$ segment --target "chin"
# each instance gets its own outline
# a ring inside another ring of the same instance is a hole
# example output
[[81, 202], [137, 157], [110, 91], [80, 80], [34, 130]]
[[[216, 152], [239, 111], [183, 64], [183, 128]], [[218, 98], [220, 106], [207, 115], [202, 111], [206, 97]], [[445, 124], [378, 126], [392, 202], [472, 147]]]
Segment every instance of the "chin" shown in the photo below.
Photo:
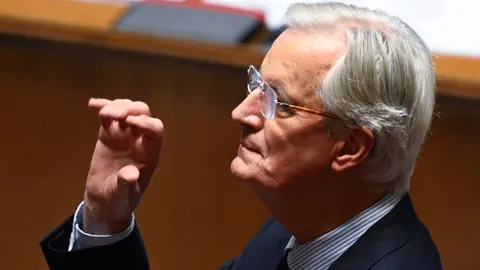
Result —
[[247, 184], [251, 187], [255, 189], [261, 188], [263, 189], [267, 188], [268, 189], [276, 189], [278, 184], [269, 177], [266, 176], [258, 165], [254, 163], [252, 164], [248, 164], [241, 158], [238, 156], [231, 162], [231, 169], [232, 175], [240, 181]]
[[231, 171], [233, 175], [233, 176], [242, 181], [248, 182], [252, 181], [253, 175], [251, 165], [247, 165], [239, 156], [235, 157], [231, 163]]

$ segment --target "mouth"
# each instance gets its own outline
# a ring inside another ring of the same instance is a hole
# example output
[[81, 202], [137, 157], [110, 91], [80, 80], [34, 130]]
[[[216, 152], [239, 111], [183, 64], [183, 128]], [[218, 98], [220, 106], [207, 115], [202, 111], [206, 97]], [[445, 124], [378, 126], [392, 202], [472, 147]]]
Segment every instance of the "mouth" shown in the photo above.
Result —
[[254, 147], [250, 144], [243, 141], [241, 141], [240, 143], [240, 147], [241, 146], [249, 151], [259, 153], [259, 151]]
[[239, 151], [238, 153], [240, 157], [252, 156], [256, 156], [258, 158], [263, 158], [262, 152], [256, 147], [252, 144], [245, 141], [241, 141], [239, 147]]

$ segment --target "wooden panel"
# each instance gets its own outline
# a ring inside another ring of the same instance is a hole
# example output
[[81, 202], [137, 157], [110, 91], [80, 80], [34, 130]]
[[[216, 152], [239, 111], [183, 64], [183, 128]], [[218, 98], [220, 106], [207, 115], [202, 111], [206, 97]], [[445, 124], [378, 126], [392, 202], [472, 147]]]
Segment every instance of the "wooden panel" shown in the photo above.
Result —
[[435, 63], [437, 83], [439, 93], [468, 98], [480, 99], [480, 58], [476, 57], [466, 57], [450, 55], [437, 55], [435, 58]]
[[[241, 68], [245, 68], [252, 64], [258, 65], [263, 59], [265, 49], [259, 44], [267, 34], [266, 28], [259, 31], [249, 43], [237, 46], [227, 46], [215, 44], [204, 44], [188, 40], [163, 38], [150, 36], [114, 33], [111, 29], [111, 25], [126, 9], [125, 5], [99, 4], [88, 2], [57, 0], [18, 0], [16, 1], [0, 1], [0, 33], [5, 33], [73, 43], [90, 45], [165, 56], [170, 56], [188, 60], [197, 60], [216, 64], [220, 63]], [[471, 58], [452, 55], [437, 55], [435, 60], [439, 93], [476, 99], [480, 99], [480, 58]], [[197, 3], [200, 0], [189, 0]]]
[[85, 107], [90, 96], [121, 97], [145, 100], [151, 105], [154, 114], [162, 118], [166, 127], [165, 144], [160, 167], [137, 213], [137, 217], [149, 251], [153, 269], [215, 269], [225, 260], [239, 252], [250, 236], [254, 234], [267, 215], [266, 211], [253, 195], [235, 181], [230, 174], [229, 163], [235, 154], [240, 132], [230, 118], [230, 112], [245, 95], [245, 70], [145, 55], [124, 54], [100, 49], [61, 46], [47, 43], [0, 38], [0, 80], [2, 84], [2, 98], [0, 102], [0, 120], [5, 128], [0, 134], [0, 147], [2, 151], [1, 170], [4, 183], [0, 206], [4, 222], [0, 222], [0, 231], [7, 232], [2, 239], [0, 269], [47, 269], [37, 241], [71, 213], [82, 199], [85, 179], [99, 124], [97, 117]]
[[[2, 37], [0, 41], [0, 79], [2, 83], [2, 98], [0, 102], [0, 120], [5, 128], [0, 134], [0, 145], [3, 155], [1, 168], [4, 192], [0, 198], [0, 209], [5, 221], [0, 224], [0, 231], [9, 232], [2, 237], [0, 269], [47, 269], [37, 241], [72, 212], [82, 198], [85, 178], [99, 123], [94, 114], [85, 108], [90, 96], [123, 97], [144, 100], [150, 104], [155, 115], [163, 119], [166, 129], [166, 139], [160, 167], [137, 213], [137, 217], [150, 255], [153, 269], [215, 269], [225, 260], [239, 252], [269, 213], [249, 191], [232, 179], [228, 165], [235, 153], [239, 130], [230, 119], [230, 112], [244, 96], [245, 73], [243, 69], [140, 54], [132, 54], [78, 46], [68, 46], [44, 42]], [[412, 196], [419, 214], [429, 227], [442, 255], [447, 270], [474, 270], [480, 268], [480, 261], [476, 253], [480, 248], [480, 239], [478, 211], [480, 204], [478, 197], [480, 173], [477, 167], [480, 159], [475, 153], [480, 151], [479, 102], [440, 96], [437, 109], [439, 116], [435, 119], [431, 134], [419, 160], [412, 186]]]
[[125, 9], [125, 5], [115, 4], [104, 4], [81, 1], [59, 0], [20, 0], [10, 1], [0, 1], [0, 17], [5, 17], [13, 19], [25, 21], [25, 30], [29, 31], [28, 26], [30, 24], [34, 25], [39, 23], [54, 24], [59, 24], [63, 27], [72, 27], [90, 28], [102, 31], [108, 31], [111, 27], [112, 22], [118, 15], [123, 13]]
[[[146, 37], [115, 36], [89, 31], [73, 31], [68, 27], [40, 27], [45, 38], [67, 37], [79, 44], [93, 44], [99, 46], [69, 45], [0, 36], [0, 80], [2, 84], [2, 98], [0, 102], [0, 119], [4, 128], [0, 134], [0, 145], [3, 155], [1, 166], [4, 192], [0, 198], [0, 210], [7, 221], [0, 223], [0, 231], [11, 232], [2, 238], [0, 269], [47, 269], [37, 242], [56, 225], [72, 212], [82, 197], [85, 178], [97, 130], [98, 122], [94, 114], [85, 108], [90, 96], [123, 97], [145, 100], [152, 106], [154, 114], [162, 118], [166, 127], [166, 141], [159, 170], [137, 214], [154, 269], [213, 269], [238, 252], [268, 214], [262, 205], [242, 186], [237, 184], [229, 173], [229, 164], [235, 153], [239, 130], [230, 119], [230, 112], [243, 97], [245, 82], [244, 64], [261, 62], [262, 54], [253, 52], [250, 48], [230, 48]], [[429, 138], [421, 155], [412, 184], [412, 194], [417, 210], [431, 230], [447, 269], [466, 270], [480, 269], [480, 260], [476, 254], [480, 247], [480, 220], [477, 214], [480, 204], [478, 197], [480, 173], [477, 169], [480, 131], [480, 101], [439, 96], [438, 113]], [[468, 91], [464, 96], [475, 97], [479, 89], [476, 74], [480, 74], [477, 60], [445, 57], [437, 59], [441, 93], [456, 94]], [[19, 20], [13, 29], [21, 34], [24, 21]], [[10, 26], [0, 19], [0, 28]], [[123, 49], [144, 52], [130, 54]], [[120, 47], [122, 51], [107, 50]]]
[[419, 158], [417, 166], [412, 182], [412, 198], [419, 215], [429, 227], [439, 249], [446, 270], [469, 270], [480, 269], [480, 259], [477, 254], [480, 249], [480, 218], [478, 214], [480, 207], [480, 200], [478, 194], [480, 190], [480, 172], [479, 168], [480, 158], [480, 105], [480, 101], [476, 101], [440, 96], [437, 99], [437, 116], [433, 123], [431, 133]]

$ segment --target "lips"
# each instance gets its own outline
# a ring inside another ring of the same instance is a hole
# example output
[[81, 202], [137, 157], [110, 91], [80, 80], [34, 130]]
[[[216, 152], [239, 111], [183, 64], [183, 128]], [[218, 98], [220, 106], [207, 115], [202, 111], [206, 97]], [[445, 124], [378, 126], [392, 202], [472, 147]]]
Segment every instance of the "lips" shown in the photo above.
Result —
[[242, 140], [241, 145], [248, 150], [253, 152], [257, 152], [257, 153], [259, 152], [256, 147], [255, 147], [251, 144], [245, 141], [243, 141]]

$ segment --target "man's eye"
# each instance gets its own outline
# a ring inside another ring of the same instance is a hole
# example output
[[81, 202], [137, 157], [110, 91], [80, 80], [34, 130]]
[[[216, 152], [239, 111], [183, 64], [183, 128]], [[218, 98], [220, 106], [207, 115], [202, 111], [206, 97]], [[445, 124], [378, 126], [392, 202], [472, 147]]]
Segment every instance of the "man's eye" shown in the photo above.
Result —
[[290, 109], [286, 103], [284, 103], [280, 101], [279, 101], [277, 105], [278, 105], [277, 107], [277, 111], [279, 112], [286, 113], [290, 112]]

